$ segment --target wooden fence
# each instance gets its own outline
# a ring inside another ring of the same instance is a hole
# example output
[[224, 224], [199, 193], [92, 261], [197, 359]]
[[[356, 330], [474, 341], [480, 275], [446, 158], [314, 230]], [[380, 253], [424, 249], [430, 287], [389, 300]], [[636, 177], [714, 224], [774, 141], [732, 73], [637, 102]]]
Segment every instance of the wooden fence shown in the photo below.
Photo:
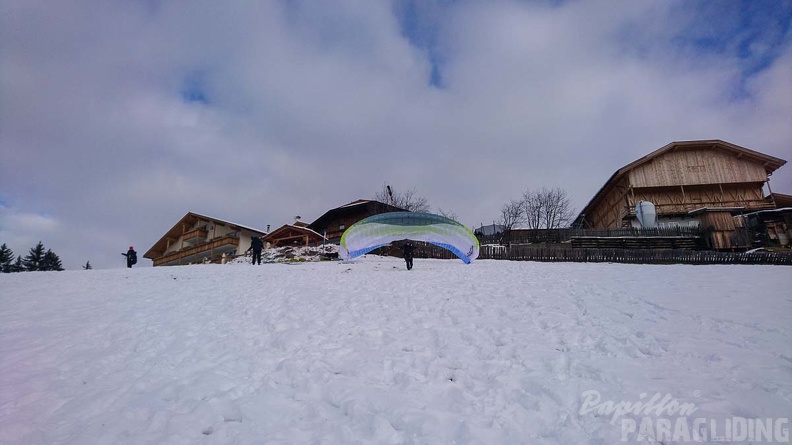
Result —
[[[481, 245], [478, 259], [488, 259], [522, 261], [557, 262], [602, 262], [644, 264], [751, 264], [774, 265], [792, 265], [792, 253], [766, 252], [724, 252], [705, 250], [675, 249], [634, 249], [600, 248], [595, 249], [553, 246], [513, 245], [509, 247], [500, 245]], [[416, 242], [415, 258], [457, 259], [453, 253], [443, 248], [426, 243]], [[401, 249], [395, 245], [378, 249], [371, 253], [401, 257]]]
[[702, 237], [706, 232], [696, 227], [669, 227], [649, 229], [624, 228], [612, 229], [582, 229], [572, 228], [550, 229], [516, 229], [496, 235], [478, 235], [481, 244], [510, 244], [549, 243], [561, 243], [568, 242], [575, 238], [594, 238], [657, 237], [686, 237], [693, 238]]
[[588, 249], [556, 247], [513, 246], [509, 247], [492, 245], [485, 245], [480, 248], [479, 259], [496, 259], [522, 261], [561, 262], [602, 262], [648, 264], [759, 264], [792, 265], [792, 253], [758, 252], [744, 253], [734, 252], [701, 251], [681, 249]]

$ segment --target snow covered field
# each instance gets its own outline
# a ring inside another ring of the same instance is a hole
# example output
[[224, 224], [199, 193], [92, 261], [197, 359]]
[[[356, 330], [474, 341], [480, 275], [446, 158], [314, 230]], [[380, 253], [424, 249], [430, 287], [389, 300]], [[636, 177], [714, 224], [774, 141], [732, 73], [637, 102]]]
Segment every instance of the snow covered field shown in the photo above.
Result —
[[[740, 439], [761, 436], [788, 443], [792, 408], [792, 268], [765, 266], [657, 266], [486, 261], [417, 260], [409, 273], [399, 259], [370, 257], [353, 262], [247, 265], [240, 264], [37, 273], [0, 274], [0, 444], [495, 444], [567, 444], [636, 442], [639, 431], [667, 444], [694, 440]], [[614, 412], [611, 405], [624, 401], [629, 413]]]

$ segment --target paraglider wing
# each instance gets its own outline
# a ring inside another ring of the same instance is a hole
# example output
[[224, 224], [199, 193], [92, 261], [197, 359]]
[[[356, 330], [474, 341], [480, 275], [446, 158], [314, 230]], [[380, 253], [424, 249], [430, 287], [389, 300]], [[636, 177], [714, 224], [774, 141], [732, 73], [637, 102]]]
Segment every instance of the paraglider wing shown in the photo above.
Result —
[[433, 244], [451, 251], [463, 261], [468, 264], [479, 255], [479, 241], [468, 228], [457, 222], [442, 216], [428, 213], [410, 212], [392, 212], [374, 215], [359, 221], [348, 228], [342, 235], [339, 255], [346, 259], [354, 258], [396, 241], [407, 239], [426, 242]]

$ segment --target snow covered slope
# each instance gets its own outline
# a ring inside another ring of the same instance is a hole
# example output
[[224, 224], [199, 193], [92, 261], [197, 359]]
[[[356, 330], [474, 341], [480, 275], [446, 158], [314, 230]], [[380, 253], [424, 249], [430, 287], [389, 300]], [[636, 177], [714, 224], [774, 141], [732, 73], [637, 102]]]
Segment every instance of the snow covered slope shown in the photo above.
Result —
[[[647, 405], [655, 394], [694, 410], [684, 425], [714, 439], [738, 419], [771, 418], [775, 427], [792, 412], [792, 274], [788, 268], [759, 266], [657, 266], [479, 261], [467, 266], [457, 260], [418, 260], [410, 273], [399, 259], [371, 257], [353, 263], [331, 262], [251, 266], [245, 264], [8, 274], [0, 274], [0, 444], [259, 444], [263, 443], [378, 444], [551, 444], [616, 443], [623, 438], [634, 442], [644, 419], [654, 428], [641, 430], [662, 441], [665, 421], [675, 422], [681, 413], [666, 406]], [[608, 401], [646, 404], [625, 415], [608, 409]], [[708, 419], [711, 423], [694, 425], [694, 418]]]

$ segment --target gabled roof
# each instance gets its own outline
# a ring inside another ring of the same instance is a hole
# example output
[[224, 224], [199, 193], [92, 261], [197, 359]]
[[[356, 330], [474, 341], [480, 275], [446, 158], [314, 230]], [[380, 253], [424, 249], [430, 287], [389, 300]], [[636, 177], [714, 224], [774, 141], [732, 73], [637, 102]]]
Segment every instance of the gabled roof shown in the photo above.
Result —
[[342, 216], [348, 215], [357, 212], [365, 212], [374, 206], [380, 207], [387, 212], [398, 211], [407, 211], [404, 209], [373, 200], [359, 199], [330, 210], [325, 213], [310, 224], [309, 227], [315, 230], [322, 229], [327, 222]]
[[681, 141], [673, 142], [623, 167], [617, 171], [615, 175], [622, 175], [636, 167], [652, 160], [667, 152], [683, 149], [694, 149], [707, 148], [716, 149], [734, 154], [760, 164], [764, 166], [767, 173], [771, 173], [784, 165], [787, 161], [727, 142], [720, 140], [697, 140], [695, 141]]
[[694, 141], [681, 141], [673, 142], [638, 159], [616, 171], [606, 182], [583, 209], [575, 220], [573, 225], [581, 223], [588, 211], [620, 180], [628, 173], [637, 167], [653, 160], [670, 151], [690, 149], [716, 149], [735, 154], [750, 161], [762, 164], [769, 175], [788, 161], [720, 140], [696, 140]]
[[266, 232], [256, 229], [231, 222], [209, 216], [204, 215], [193, 212], [189, 212], [183, 217], [162, 237], [144, 254], [144, 258], [153, 259], [158, 258], [157, 253], [164, 252], [167, 248], [167, 239], [177, 240], [182, 235], [183, 231], [182, 226], [186, 224], [190, 226], [201, 219], [216, 224], [224, 225], [236, 229], [243, 229], [252, 232], [256, 235], [261, 236], [266, 234]]
[[376, 201], [361, 199], [359, 199], [344, 205], [337, 207], [340, 208], [345, 208], [363, 204], [371, 202], [378, 202]]
[[320, 234], [304, 226], [291, 224], [286, 224], [270, 232], [270, 233], [263, 237], [264, 241], [271, 239], [276, 239], [286, 233], [290, 232], [295, 232], [307, 234], [312, 237], [325, 238]]
[[496, 224], [492, 223], [494, 224], [484, 226], [484, 225], [477, 228], [473, 228], [474, 233], [479, 233], [482, 235], [488, 236], [498, 234], [505, 230], [505, 226]]

